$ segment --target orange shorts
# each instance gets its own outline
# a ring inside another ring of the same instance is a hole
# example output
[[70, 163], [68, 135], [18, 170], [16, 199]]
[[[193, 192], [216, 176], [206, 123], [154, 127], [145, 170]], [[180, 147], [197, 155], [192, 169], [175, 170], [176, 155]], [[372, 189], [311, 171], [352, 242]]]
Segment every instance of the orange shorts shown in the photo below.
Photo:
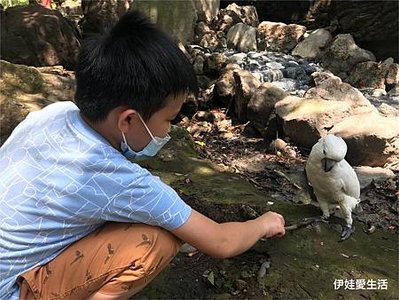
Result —
[[45, 265], [37, 267], [21, 275], [18, 280], [21, 290], [19, 299], [86, 299], [98, 292], [105, 295], [114, 296], [119, 299], [127, 298], [135, 294], [145, 287], [163, 268], [167, 266], [179, 250], [181, 242], [169, 232], [161, 228], [142, 224], [108, 222], [102, 227], [68, 247], [57, 257]]

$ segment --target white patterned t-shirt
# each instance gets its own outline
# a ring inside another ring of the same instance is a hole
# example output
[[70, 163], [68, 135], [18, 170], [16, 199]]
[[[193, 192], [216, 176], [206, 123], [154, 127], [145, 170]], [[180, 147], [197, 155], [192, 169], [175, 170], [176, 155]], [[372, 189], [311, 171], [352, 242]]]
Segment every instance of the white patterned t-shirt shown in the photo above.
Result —
[[45, 264], [56, 256], [69, 245], [90, 233], [107, 221], [144, 223], [163, 227], [168, 230], [176, 229], [185, 223], [191, 213], [191, 209], [177, 194], [173, 189], [138, 165], [127, 160], [121, 153], [111, 146], [107, 140], [94, 130], [81, 118], [79, 110], [73, 102], [59, 102], [48, 106], [39, 111], [30, 113], [26, 119], [20, 123], [0, 149], [0, 299], [19, 299], [19, 290], [15, 280], [20, 274], [37, 266]]

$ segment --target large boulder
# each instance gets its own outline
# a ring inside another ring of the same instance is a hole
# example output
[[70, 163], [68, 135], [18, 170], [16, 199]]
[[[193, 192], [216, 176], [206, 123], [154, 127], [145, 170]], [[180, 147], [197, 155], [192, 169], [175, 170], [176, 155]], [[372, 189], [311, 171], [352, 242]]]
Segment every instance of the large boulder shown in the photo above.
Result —
[[399, 83], [399, 65], [393, 62], [393, 58], [388, 58], [382, 63], [375, 62], [373, 61], [369, 61], [357, 64], [350, 73], [348, 78], [345, 80], [349, 83], [354, 86], [362, 88], [367, 87], [375, 89], [385, 89], [387, 85], [393, 85]]
[[349, 103], [340, 101], [330, 101], [318, 98], [310, 98], [304, 99], [292, 96], [289, 96], [276, 103], [276, 112], [281, 120], [284, 133], [287, 136], [297, 145], [309, 149], [315, 144], [320, 137], [328, 133], [332, 133], [342, 137], [346, 142], [348, 146], [348, 150], [346, 158], [351, 165], [365, 165], [375, 167], [386, 167], [394, 170], [399, 171], [399, 125], [399, 117], [391, 116], [387, 117], [381, 115], [374, 111], [355, 114], [353, 109]]
[[213, 18], [215, 18], [219, 11], [220, 4], [220, 0], [196, 0], [198, 1], [194, 1], [195, 7], [197, 11], [198, 20], [204, 22], [208, 24], [211, 22]]
[[272, 83], [263, 83], [256, 89], [250, 100], [248, 104], [247, 111], [247, 118], [251, 123], [251, 124], [263, 137], [268, 138], [275, 135], [271, 129], [272, 125], [270, 121], [274, 111], [275, 104], [287, 96], [287, 93], [283, 90], [277, 87]]
[[28, 6], [18, 6], [9, 8], [4, 11], [0, 9], [1, 31], [1, 49], [0, 54], [2, 59], [15, 63], [36, 66], [47, 66], [62, 65], [68, 69], [74, 69], [79, 51], [80, 45], [78, 38], [74, 29], [62, 15], [58, 11], [47, 9], [40, 5], [30, 5]]
[[332, 39], [332, 35], [328, 30], [322, 29], [318, 29], [313, 31], [302, 41], [298, 43], [296, 47], [292, 51], [292, 55], [298, 56], [307, 59], [312, 60], [317, 58]]
[[260, 35], [264, 42], [265, 49], [260, 50], [267, 50], [287, 53], [291, 51], [298, 43], [301, 39], [306, 31], [306, 27], [301, 25], [293, 24], [278, 23], [278, 22], [263, 21], [259, 24], [258, 28]]
[[230, 48], [235, 49], [240, 52], [244, 52], [255, 51], [257, 50], [257, 29], [251, 26], [247, 25], [243, 23], [238, 23], [230, 28], [227, 34], [227, 46]]
[[332, 133], [344, 138], [348, 146], [347, 160], [353, 165], [364, 165], [376, 167], [388, 167], [395, 170], [399, 170], [399, 117], [395, 114], [381, 115], [378, 111], [358, 90], [343, 82], [337, 77], [329, 73], [323, 72], [317, 72], [313, 74], [316, 86], [307, 91], [304, 98], [289, 96], [275, 104], [276, 113], [280, 120], [285, 135], [289, 137], [296, 145], [310, 149], [317, 140], [328, 133]]
[[359, 46], [363, 48], [371, 51], [381, 60], [391, 56], [397, 61], [399, 60], [398, 43], [398, 37], [399, 1], [329, 1], [319, 0], [317, 1], [331, 4], [331, 8], [328, 12], [329, 16], [329, 20], [333, 20], [337, 23], [338, 31], [342, 33], [350, 33], [354, 38]]
[[[197, 11], [193, 0], [186, 1], [174, 0], [157, 0], [153, 1], [141, 0], [135, 0], [132, 5], [133, 9], [137, 9], [145, 14], [155, 23], [173, 37], [174, 40], [187, 44], [193, 40], [194, 36], [194, 28], [198, 19], [197, 15]], [[206, 1], [207, 4], [210, 1]]]
[[116, 0], [98, 0], [94, 1], [90, 0], [81, 0], [81, 4], [83, 15], [81, 22], [81, 27], [83, 35], [87, 36], [94, 33], [102, 33], [111, 25], [116, 23], [122, 15], [128, 11], [132, 6], [133, 0], [120, 1]]
[[353, 67], [359, 63], [369, 61], [375, 61], [376, 59], [374, 55], [369, 51], [361, 48], [357, 46], [353, 38], [350, 34], [340, 34], [335, 37], [330, 45], [326, 50], [321, 56], [320, 60], [324, 67], [343, 79], [347, 78]]
[[0, 145], [4, 142], [18, 123], [22, 121], [30, 111], [38, 110], [47, 105], [54, 102], [66, 100], [73, 100], [75, 91], [75, 81], [73, 72], [64, 70], [61, 66], [37, 68], [14, 64], [1, 60], [0, 63], [1, 74], [0, 81], [0, 109], [1, 113], [0, 120]]
[[239, 70], [234, 70], [233, 74], [235, 85], [235, 95], [233, 96], [234, 108], [234, 112], [236, 117], [239, 122], [244, 123], [247, 121], [247, 107], [249, 102], [257, 88], [260, 86], [261, 82], [256, 78], [248, 71], [237, 69]]
[[358, 64], [353, 68], [348, 77], [346, 81], [352, 85], [360, 88], [369, 87], [377, 89], [385, 89], [385, 74], [384, 70], [379, 63], [372, 61], [363, 62]]
[[226, 8], [226, 11], [232, 11], [236, 13], [239, 17], [243, 23], [251, 26], [256, 27], [259, 25], [259, 21], [257, 11], [255, 7], [256, 6], [248, 6], [250, 5], [244, 6], [240, 6], [235, 3], [231, 3], [233, 4], [229, 4]]
[[96, 1], [86, 0], [82, 0], [82, 9], [84, 16], [82, 20], [82, 27], [83, 35], [88, 35], [92, 33], [101, 33], [105, 31], [107, 27], [117, 22], [122, 15], [131, 9], [139, 10], [149, 17], [151, 21], [155, 23], [169, 34], [176, 40], [185, 44], [193, 40], [194, 34], [194, 27], [198, 18], [196, 6], [201, 9], [200, 14], [208, 12], [212, 15], [213, 9], [207, 10], [203, 5], [211, 2], [205, 0], [195, 4], [193, 0], [188, 1], [170, 0], [156, 0], [152, 1], [140, 0], [128, 0], [124, 1], [114, 0], [100, 0]]
[[285, 136], [289, 136], [295, 144], [310, 149], [317, 140], [340, 122], [352, 115], [359, 114], [364, 114], [373, 112], [377, 112], [376, 108], [355, 88], [346, 83], [343, 83], [340, 78], [330, 73], [324, 72], [316, 72], [312, 74], [316, 86], [310, 89], [305, 93], [304, 98], [289, 96], [276, 103], [276, 114], [280, 118]]
[[329, 129], [333, 127], [338, 122], [345, 118], [350, 116], [353, 112], [350, 104], [342, 101], [326, 100], [318, 97], [312, 98], [302, 98], [295, 96], [289, 96], [276, 103], [275, 107], [276, 113], [279, 119], [285, 136], [289, 137], [295, 145], [309, 149], [317, 142], [319, 138], [327, 133]]
[[212, 20], [211, 24], [211, 28], [212, 28], [216, 31], [220, 31], [226, 33], [227, 33], [229, 29], [233, 26], [238, 23], [242, 23], [243, 22], [239, 15], [235, 12], [231, 10], [224, 9], [220, 9], [220, 10], [216, 17]]
[[350, 84], [342, 82], [340, 78], [328, 72], [315, 72], [311, 74], [316, 86], [312, 88], [307, 91], [304, 96], [306, 98], [313, 98], [318, 97], [326, 100], [341, 101], [350, 104], [353, 110], [353, 113], [361, 113], [373, 111], [376, 111], [375, 107], [371, 104], [369, 100], [357, 89], [351, 86]]
[[237, 70], [241, 70], [240, 66], [236, 64], [230, 63], [222, 70], [222, 73], [215, 83], [215, 86], [213, 91], [215, 100], [224, 104], [222, 105], [228, 106], [232, 100], [232, 99], [235, 94], [235, 85], [234, 72]]
[[346, 118], [340, 122], [334, 125], [330, 132], [342, 137], [346, 142], [348, 146], [348, 150], [346, 158], [352, 165], [365, 165], [375, 167], [387, 167], [399, 172], [399, 117], [390, 117], [382, 116], [374, 111], [370, 113], [353, 115]]

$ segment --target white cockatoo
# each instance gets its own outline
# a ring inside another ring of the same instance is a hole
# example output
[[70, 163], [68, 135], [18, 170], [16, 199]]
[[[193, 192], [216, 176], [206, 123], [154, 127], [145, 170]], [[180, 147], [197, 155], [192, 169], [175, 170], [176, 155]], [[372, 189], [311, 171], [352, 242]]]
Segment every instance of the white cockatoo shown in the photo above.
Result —
[[329, 208], [329, 204], [338, 204], [346, 221], [346, 226], [343, 227], [341, 238], [343, 240], [347, 239], [353, 233], [352, 224], [352, 211], [360, 201], [360, 183], [354, 170], [344, 158], [347, 152], [347, 146], [345, 142], [342, 138], [329, 133], [328, 135], [322, 138], [313, 146], [306, 164], [306, 173], [309, 183], [313, 188], [314, 192], [323, 214], [323, 219], [328, 219], [330, 215]]

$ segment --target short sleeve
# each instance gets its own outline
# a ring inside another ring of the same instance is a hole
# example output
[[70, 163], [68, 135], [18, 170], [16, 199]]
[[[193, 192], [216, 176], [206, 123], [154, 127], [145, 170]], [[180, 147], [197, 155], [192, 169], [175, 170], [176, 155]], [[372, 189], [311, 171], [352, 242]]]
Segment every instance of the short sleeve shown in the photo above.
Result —
[[104, 219], [108, 221], [129, 222], [142, 223], [162, 227], [168, 230], [173, 230], [183, 225], [188, 219], [191, 213], [191, 207], [184, 202], [179, 196], [174, 189], [162, 182], [160, 178], [153, 175], [143, 168], [137, 167], [134, 172], [130, 173], [131, 182], [121, 190], [121, 192], [112, 199], [109, 204], [104, 210], [103, 215]]

